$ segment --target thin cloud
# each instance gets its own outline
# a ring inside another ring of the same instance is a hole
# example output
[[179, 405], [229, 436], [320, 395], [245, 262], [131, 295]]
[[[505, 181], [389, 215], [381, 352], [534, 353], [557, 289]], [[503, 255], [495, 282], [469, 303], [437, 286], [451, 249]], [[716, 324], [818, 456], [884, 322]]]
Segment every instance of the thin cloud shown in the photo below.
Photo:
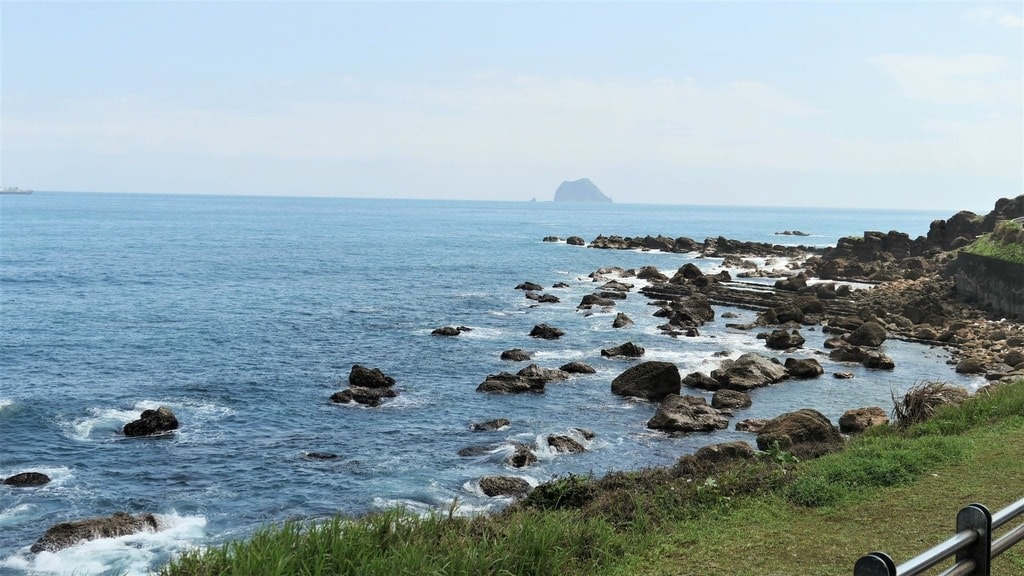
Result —
[[990, 8], [975, 8], [970, 10], [965, 14], [965, 18], [969, 21], [995, 25], [1007, 28], [1024, 28], [1024, 18], [1010, 11]]
[[950, 57], [931, 55], [899, 54], [884, 54], [867, 59], [869, 63], [892, 78], [900, 88], [903, 95], [909, 98], [943, 104], [975, 104], [1020, 103], [1022, 95], [1022, 83], [1020, 75], [1012, 78], [1007, 59], [1001, 56], [977, 54], [969, 54]]

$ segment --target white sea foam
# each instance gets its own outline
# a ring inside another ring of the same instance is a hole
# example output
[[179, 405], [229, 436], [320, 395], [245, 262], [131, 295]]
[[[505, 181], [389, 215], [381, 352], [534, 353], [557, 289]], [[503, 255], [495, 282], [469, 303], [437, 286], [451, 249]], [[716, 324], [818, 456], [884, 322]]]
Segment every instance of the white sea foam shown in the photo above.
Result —
[[8, 568], [38, 575], [87, 575], [109, 573], [130, 575], [148, 575], [160, 562], [165, 561], [173, 554], [193, 546], [205, 536], [206, 517], [200, 516], [181, 516], [173, 512], [166, 515], [156, 515], [159, 528], [157, 532], [146, 532], [115, 538], [104, 538], [82, 543], [57, 552], [30, 553], [28, 546], [21, 548], [13, 555], [0, 561], [0, 568]]
[[10, 399], [0, 398], [0, 412], [14, 405], [14, 401]]
[[33, 504], [27, 503], [23, 503], [4, 510], [0, 510], [0, 527], [19, 523], [22, 517], [30, 514], [35, 507]]

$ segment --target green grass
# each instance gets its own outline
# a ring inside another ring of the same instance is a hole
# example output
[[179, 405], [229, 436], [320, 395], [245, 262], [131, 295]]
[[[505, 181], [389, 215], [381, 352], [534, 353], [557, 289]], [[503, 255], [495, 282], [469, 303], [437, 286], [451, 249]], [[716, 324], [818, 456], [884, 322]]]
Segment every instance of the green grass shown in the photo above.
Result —
[[[521, 503], [495, 515], [465, 518], [448, 513], [420, 518], [395, 509], [354, 520], [338, 518], [318, 523], [289, 523], [265, 528], [247, 540], [186, 554], [158, 572], [164, 576], [245, 574], [358, 575], [685, 575], [849, 574], [858, 556], [881, 548], [901, 562], [950, 537], [957, 509], [970, 502], [982, 502], [995, 511], [1024, 495], [1024, 468], [1024, 380], [976, 397], [959, 407], [944, 407], [929, 421], [904, 430], [878, 429], [852, 440], [842, 452], [802, 463], [775, 449], [754, 459], [709, 465], [684, 456], [674, 467], [612, 474], [602, 479], [570, 475], [540, 487]], [[1024, 548], [1019, 545], [993, 563], [993, 574], [1024, 575]]]
[[964, 248], [965, 252], [1024, 265], [1024, 228], [1012, 222], [999, 222], [992, 233], [981, 236], [972, 244]]

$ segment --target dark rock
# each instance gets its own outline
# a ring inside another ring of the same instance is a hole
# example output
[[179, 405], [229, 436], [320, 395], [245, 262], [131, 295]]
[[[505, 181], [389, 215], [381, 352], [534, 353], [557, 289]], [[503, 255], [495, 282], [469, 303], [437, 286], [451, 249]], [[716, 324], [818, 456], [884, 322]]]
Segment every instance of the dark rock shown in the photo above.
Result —
[[596, 370], [592, 367], [582, 362], [574, 361], [565, 364], [559, 367], [561, 371], [572, 374], [591, 374], [596, 373]]
[[619, 312], [614, 319], [612, 324], [613, 328], [621, 328], [629, 326], [634, 324], [631, 318], [624, 313]]
[[557, 339], [564, 335], [564, 331], [558, 328], [550, 326], [545, 323], [534, 326], [529, 335], [532, 337], [552, 340]]
[[545, 242], [552, 243], [556, 243], [560, 241], [561, 239], [557, 236], [545, 236], [542, 241]]
[[894, 360], [886, 354], [873, 350], [867, 352], [866, 356], [862, 363], [866, 367], [870, 369], [889, 370], [893, 370], [895, 366]]
[[662, 273], [654, 266], [644, 266], [637, 272], [637, 278], [654, 282], [661, 283], [669, 281], [669, 277]]
[[457, 455], [464, 458], [487, 456], [495, 452], [501, 445], [475, 445], [465, 447], [458, 450]]
[[542, 380], [546, 383], [554, 381], [566, 380], [570, 377], [569, 373], [561, 370], [541, 368], [535, 364], [532, 364], [520, 370], [516, 375], [531, 379], [538, 379]]
[[611, 307], [615, 306], [615, 301], [611, 299], [602, 297], [596, 294], [587, 294], [581, 299], [581, 303], [577, 307], [577, 309], [589, 309], [595, 306], [604, 307]]
[[829, 359], [840, 362], [864, 362], [867, 357], [867, 351], [857, 346], [849, 345], [842, 345], [829, 352]]
[[569, 288], [570, 286], [568, 283], [564, 282], [557, 282], [551, 287], [554, 289], [560, 289]]
[[314, 452], [308, 452], [304, 454], [304, 458], [311, 460], [320, 461], [335, 460], [340, 458], [339, 454], [312, 451]]
[[383, 374], [379, 368], [368, 369], [359, 365], [353, 365], [350, 372], [349, 379], [349, 383], [351, 387], [374, 388], [384, 388], [393, 386], [396, 383], [394, 379]]
[[840, 418], [839, 423], [840, 431], [847, 434], [864, 432], [869, 427], [888, 424], [889, 420], [887, 413], [880, 406], [847, 410]]
[[13, 475], [5, 479], [3, 484], [16, 487], [32, 487], [44, 485], [52, 481], [48, 476], [42, 473], [31, 471], [33, 472], [24, 472]]
[[854, 374], [851, 372], [841, 371], [833, 373], [833, 377], [837, 379], [850, 379], [854, 378]]
[[742, 391], [765, 386], [778, 382], [790, 376], [783, 366], [762, 355], [754, 353], [747, 353], [734, 360], [724, 360], [718, 369], [712, 371], [711, 376], [725, 388]]
[[985, 363], [980, 359], [972, 357], [968, 357], [963, 359], [957, 363], [955, 370], [957, 373], [966, 374], [977, 374], [984, 373], [986, 369]]
[[471, 328], [464, 326], [447, 326], [435, 329], [430, 334], [437, 336], [457, 336], [463, 332], [473, 331]]
[[644, 348], [631, 342], [626, 342], [626, 343], [610, 348], [601, 350], [601, 355], [604, 357], [628, 357], [635, 358], [642, 357], [645, 352]]
[[531, 486], [527, 480], [518, 477], [498, 476], [489, 476], [480, 479], [479, 485], [484, 494], [490, 497], [497, 497], [501, 496], [512, 497], [521, 496], [526, 494], [531, 490]]
[[520, 444], [516, 446], [514, 453], [507, 460], [508, 464], [516, 468], [523, 468], [535, 463], [539, 460], [530, 446]]
[[784, 350], [802, 347], [806, 340], [801, 335], [798, 330], [789, 331], [784, 329], [775, 329], [766, 337], [766, 346], [771, 349]]
[[647, 423], [647, 428], [676, 432], [708, 431], [726, 428], [728, 424], [728, 417], [724, 415], [718, 410], [708, 405], [704, 398], [693, 396], [680, 396], [676, 394], [669, 394], [661, 402], [655, 414]]
[[556, 296], [549, 294], [538, 294], [535, 292], [526, 292], [525, 295], [526, 298], [540, 303], [559, 303], [560, 299]]
[[767, 423], [767, 419], [755, 418], [750, 419], [746, 419], [739, 422], [735, 425], [735, 431], [756, 433], [760, 432]]
[[146, 410], [142, 412], [140, 418], [125, 425], [123, 429], [124, 435], [132, 437], [156, 435], [174, 430], [179, 427], [179, 423], [172, 411], [167, 406], [162, 406], [155, 410]]
[[494, 431], [510, 426], [510, 421], [506, 418], [500, 418], [479, 423], [474, 423], [470, 425], [470, 430], [475, 432]]
[[678, 394], [681, 389], [681, 380], [677, 365], [672, 363], [659, 361], [647, 361], [631, 367], [615, 378], [610, 385], [613, 393], [622, 396], [632, 396], [654, 401], [658, 401], [670, 394]]
[[715, 444], [703, 447], [697, 451], [693, 456], [697, 459], [706, 462], [720, 462], [729, 460], [742, 459], [748, 460], [755, 458], [756, 455], [749, 443], [742, 441], [731, 442]]
[[1024, 351], [1018, 350], [1012, 350], [1003, 355], [1003, 363], [1009, 366], [1014, 367], [1020, 364], [1024, 363]]
[[584, 246], [586, 243], [584, 239], [578, 236], [571, 236], [567, 238], [566, 243], [569, 245], [580, 246]]
[[56, 524], [47, 530], [44, 535], [31, 546], [31, 552], [37, 554], [41, 552], [55, 552], [75, 545], [83, 541], [88, 541], [100, 538], [112, 538], [129, 535], [145, 531], [155, 531], [159, 530], [157, 519], [151, 514], [144, 514], [133, 516], [123, 512], [119, 512], [109, 517], [100, 517]]
[[511, 361], [528, 361], [531, 357], [530, 353], [518, 348], [503, 351], [500, 356], [500, 360]]
[[508, 393], [544, 392], [546, 381], [540, 378], [531, 378], [503, 372], [495, 375], [488, 375], [486, 379], [475, 389], [479, 392]]
[[742, 409], [752, 406], [752, 400], [748, 393], [732, 390], [722, 389], [715, 392], [712, 397], [711, 407], [718, 409]]
[[532, 282], [524, 282], [516, 286], [515, 290], [536, 291], [540, 291], [544, 289], [543, 286], [536, 284]]
[[701, 372], [694, 372], [687, 375], [682, 381], [682, 385], [693, 388], [711, 391], [719, 390], [722, 386], [721, 383], [710, 376]]
[[679, 268], [673, 277], [669, 281], [674, 284], [681, 284], [703, 277], [704, 275], [703, 271], [698, 267], [692, 263], [688, 263]]
[[802, 409], [795, 412], [783, 414], [768, 421], [757, 436], [757, 445], [760, 450], [768, 450], [774, 446], [791, 452], [798, 456], [803, 455], [813, 457], [836, 451], [841, 448], [843, 441], [842, 437], [827, 417], [814, 409]]
[[802, 379], [815, 378], [824, 374], [824, 370], [818, 361], [812, 358], [803, 359], [791, 358], [787, 358], [784, 364], [784, 366], [791, 376]]
[[878, 323], [873, 321], [869, 321], [863, 323], [852, 332], [846, 339], [851, 345], [862, 346], [879, 347], [886, 339], [886, 333], [885, 328]]
[[597, 297], [612, 300], [619, 300], [626, 299], [627, 297], [626, 293], [618, 291], [602, 291], [597, 293]]
[[333, 394], [330, 399], [332, 402], [345, 404], [350, 403], [356, 403], [372, 407], [376, 407], [380, 406], [383, 399], [396, 397], [397, 393], [392, 388], [373, 388], [351, 387], [350, 388]]
[[625, 283], [617, 281], [610, 281], [601, 286], [601, 289], [605, 291], [612, 291], [625, 293], [631, 291], [634, 286], [633, 284]]
[[562, 435], [552, 435], [547, 437], [547, 442], [549, 446], [559, 453], [581, 453], [585, 451], [585, 447], [571, 437]]

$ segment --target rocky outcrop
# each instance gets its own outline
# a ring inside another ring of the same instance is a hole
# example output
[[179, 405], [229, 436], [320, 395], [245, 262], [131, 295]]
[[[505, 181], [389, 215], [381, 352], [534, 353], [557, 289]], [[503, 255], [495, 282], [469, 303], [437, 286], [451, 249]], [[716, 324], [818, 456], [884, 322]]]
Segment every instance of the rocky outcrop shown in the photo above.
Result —
[[571, 437], [563, 435], [552, 435], [547, 438], [548, 445], [558, 453], [581, 453], [586, 450], [583, 445]]
[[886, 340], [887, 336], [885, 328], [877, 322], [873, 321], [868, 321], [861, 324], [850, 334], [846, 338], [847, 342], [856, 346], [861, 346], [878, 347]]
[[470, 430], [475, 432], [496, 431], [506, 427], [510, 426], [510, 421], [506, 418], [499, 418], [496, 419], [478, 423], [474, 423], [470, 425]]
[[123, 428], [123, 435], [131, 437], [148, 436], [162, 434], [178, 429], [179, 423], [172, 410], [164, 405], [155, 410], [149, 409], [142, 412], [139, 419], [128, 423]]
[[749, 460], [755, 458], [756, 454], [750, 444], [744, 441], [735, 441], [731, 442], [714, 444], [700, 448], [694, 455], [695, 459], [707, 462], [719, 462], [740, 459]]
[[621, 357], [638, 358], [643, 356], [645, 352], [644, 348], [635, 344], [632, 342], [626, 342], [626, 343], [610, 348], [601, 350], [601, 356], [606, 357]]
[[498, 374], [490, 375], [475, 389], [479, 392], [500, 393], [521, 393], [532, 392], [539, 393], [544, 392], [546, 381], [541, 378], [532, 378], [504, 372]]
[[631, 367], [615, 378], [611, 384], [611, 389], [614, 394], [641, 398], [658, 402], [670, 394], [678, 394], [681, 389], [681, 380], [678, 368], [675, 364], [661, 361], [647, 361]]
[[46, 475], [39, 472], [30, 471], [16, 474], [6, 478], [2, 484], [15, 487], [32, 487], [44, 485], [52, 480]]
[[431, 333], [431, 335], [438, 336], [452, 337], [457, 336], [464, 332], [472, 331], [471, 328], [464, 326], [446, 326], [444, 327], [436, 328]]
[[533, 450], [533, 447], [525, 444], [517, 444], [513, 453], [507, 460], [508, 464], [516, 468], [523, 468], [531, 465], [539, 461]]
[[766, 336], [766, 346], [771, 349], [778, 350], [785, 350], [802, 347], [805, 342], [805, 338], [795, 329], [791, 331], [783, 329], [776, 329]]
[[570, 377], [570, 373], [557, 369], [550, 369], [542, 368], [535, 364], [531, 364], [518, 372], [516, 376], [524, 377], [530, 379], [539, 379], [546, 383], [557, 381], [565, 380]]
[[585, 246], [586, 242], [582, 237], [576, 236], [571, 236], [566, 239], [566, 243], [569, 245], [580, 246]]
[[655, 415], [647, 423], [647, 428], [675, 432], [711, 431], [728, 427], [728, 417], [718, 410], [707, 404], [705, 398], [693, 396], [680, 396], [676, 394], [670, 394], [661, 401]]
[[75, 545], [81, 542], [102, 538], [112, 538], [129, 535], [145, 531], [155, 532], [159, 529], [157, 520], [152, 514], [130, 515], [126, 513], [118, 512], [111, 516], [85, 519], [76, 521], [56, 524], [47, 530], [44, 535], [31, 546], [31, 553], [50, 552], [56, 552]]
[[596, 370], [592, 367], [584, 363], [576, 361], [573, 361], [565, 364], [559, 367], [559, 370], [571, 374], [591, 374], [596, 373]]
[[488, 476], [480, 479], [479, 484], [481, 490], [487, 497], [512, 497], [521, 496], [527, 494], [532, 488], [529, 482], [523, 478], [504, 476]]
[[395, 384], [394, 378], [387, 376], [378, 368], [374, 368], [370, 369], [357, 364], [352, 366], [349, 377], [349, 383], [352, 387], [375, 388], [389, 388]]
[[540, 294], [536, 292], [526, 292], [525, 297], [530, 300], [535, 301], [539, 303], [559, 303], [560, 299], [556, 296], [551, 294]]
[[616, 316], [612, 323], [612, 327], [617, 329], [626, 327], [630, 326], [634, 324], [633, 320], [626, 315], [625, 313], [619, 312]]
[[824, 374], [824, 370], [818, 361], [812, 358], [801, 359], [793, 358], [787, 358], [784, 364], [784, 368], [792, 377], [803, 379], [815, 378]]
[[501, 360], [518, 362], [523, 361], [527, 361], [531, 359], [531, 355], [527, 352], [518, 348], [503, 351], [500, 355]]
[[577, 307], [578, 310], [588, 310], [597, 307], [607, 308], [615, 306], [615, 300], [598, 294], [588, 294], [583, 296], [580, 303]]
[[756, 353], [747, 353], [734, 360], [726, 360], [721, 363], [720, 367], [711, 373], [711, 377], [722, 385], [720, 387], [742, 391], [746, 391], [776, 383], [789, 377], [789, 374], [783, 366], [776, 361]]
[[349, 376], [349, 388], [332, 395], [330, 399], [333, 403], [344, 404], [354, 403], [376, 408], [381, 405], [383, 399], [396, 397], [397, 393], [393, 388], [395, 381], [392, 377], [387, 376], [378, 368], [369, 368], [356, 364], [351, 368]]
[[839, 450], [842, 446], [843, 438], [827, 417], [815, 410], [807, 408], [781, 415], [768, 421], [757, 435], [757, 445], [760, 450], [767, 450], [775, 447], [789, 451], [799, 457], [814, 457]]
[[710, 391], [716, 391], [722, 388], [721, 383], [717, 380], [708, 375], [701, 372], [694, 372], [689, 374], [682, 380], [682, 384], [688, 387]]
[[540, 285], [532, 282], [526, 281], [516, 286], [515, 290], [534, 291], [542, 291], [544, 288]]
[[752, 406], [752, 401], [750, 395], [744, 392], [724, 389], [721, 389], [713, 393], [711, 407], [721, 410], [727, 409], [729, 410], [742, 409]]

